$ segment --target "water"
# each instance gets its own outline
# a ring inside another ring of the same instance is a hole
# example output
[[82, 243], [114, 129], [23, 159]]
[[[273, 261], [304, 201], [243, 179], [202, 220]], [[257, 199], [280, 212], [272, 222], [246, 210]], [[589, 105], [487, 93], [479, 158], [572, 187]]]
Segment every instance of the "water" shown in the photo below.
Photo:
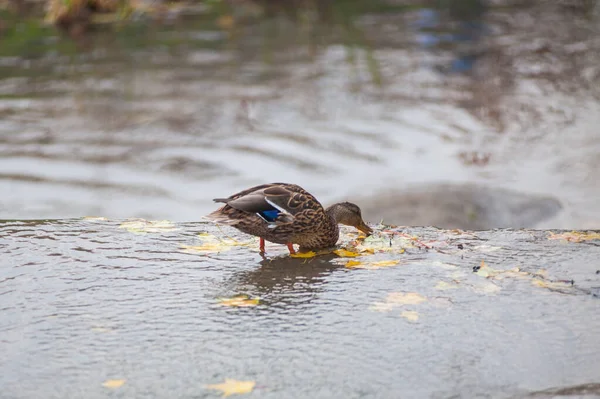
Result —
[[[596, 127], [599, 121], [597, 39], [595, 14], [546, 4], [516, 7], [469, 7], [463, 10], [395, 6], [384, 13], [369, 9], [334, 26], [285, 19], [240, 21], [233, 32], [215, 25], [213, 16], [189, 17], [167, 26], [132, 24], [114, 33], [103, 28], [91, 33], [79, 49], [69, 39], [43, 36], [22, 57], [2, 56], [0, 87], [0, 189], [3, 195], [0, 218], [59, 218], [89, 215], [197, 220], [214, 208], [211, 201], [251, 185], [280, 180], [300, 184], [326, 203], [342, 199], [358, 200], [369, 209], [371, 221], [472, 228], [517, 227], [593, 228], [598, 226], [600, 187], [597, 175], [600, 144]], [[485, 198], [475, 199], [461, 185], [470, 184], [494, 197], [500, 188], [534, 199], [528, 208], [503, 211], [511, 215], [507, 224], [495, 217], [497, 210], [483, 208], [481, 216], [471, 214]], [[435, 200], [444, 196], [444, 183], [466, 192], [453, 201], [467, 205], [459, 221], [449, 220], [456, 208]], [[409, 197], [415, 189], [420, 203], [433, 203], [418, 213]], [[529, 208], [549, 209], [540, 216], [528, 215]], [[402, 216], [394, 215], [396, 209], [408, 209]], [[470, 223], [474, 217], [484, 222]]]
[[[400, 265], [373, 270], [348, 269], [328, 256], [311, 259], [289, 259], [284, 246], [267, 245], [268, 259], [260, 259], [257, 242], [218, 253], [185, 253], [182, 245], [198, 245], [206, 233], [222, 237], [224, 233], [207, 224], [182, 223], [156, 233], [138, 234], [119, 228], [120, 221], [63, 220], [40, 222], [3, 222], [0, 226], [1, 257], [0, 380], [5, 398], [194, 397], [218, 397], [204, 385], [222, 382], [226, 378], [257, 381], [252, 397], [484, 397], [552, 397], [534, 392], [555, 387], [581, 392], [580, 384], [599, 383], [600, 354], [598, 303], [597, 245], [548, 240], [549, 232], [505, 231], [472, 234], [430, 229], [403, 230], [404, 234], [415, 235], [431, 250], [422, 249], [400, 236], [394, 239], [394, 248], [405, 247], [405, 253], [377, 253], [373, 259], [401, 259]], [[546, 280], [530, 276], [487, 279], [471, 271], [483, 258], [491, 268], [505, 270], [516, 266], [531, 274], [546, 268]], [[236, 308], [219, 305], [219, 299], [241, 294], [260, 298], [259, 306]], [[426, 298], [424, 303], [403, 305], [385, 299], [398, 293], [416, 293]], [[559, 282], [559, 292], [536, 286], [532, 282], [558, 280], [575, 280], [575, 286]], [[101, 384], [110, 378], [127, 380], [113, 393]], [[402, 316], [404, 311], [418, 311], [419, 319], [413, 322]], [[441, 290], [440, 281], [458, 286]], [[592, 385], [592, 397], [600, 395], [598, 385]]]
[[[241, 13], [232, 30], [215, 24], [215, 15], [187, 16], [165, 25], [140, 23], [98, 28], [77, 44], [36, 23], [23, 23], [13, 36], [5, 30], [0, 52], [0, 220], [0, 255], [0, 382], [3, 398], [213, 398], [221, 395], [205, 387], [230, 378], [257, 382], [249, 397], [281, 398], [514, 397], [600, 397], [600, 371], [598, 240], [568, 242], [542, 230], [452, 231], [432, 228], [376, 229], [380, 252], [351, 259], [375, 268], [373, 262], [399, 261], [396, 266], [362, 270], [331, 254], [308, 260], [289, 258], [284, 246], [268, 245], [267, 259], [257, 254], [258, 242], [229, 229], [193, 221], [216, 208], [211, 200], [269, 180], [299, 183], [325, 203], [343, 199], [358, 201], [370, 221], [483, 229], [495, 227], [597, 228], [600, 221], [598, 169], [600, 165], [597, 9], [583, 11], [555, 4], [478, 6], [477, 2], [456, 2], [441, 10], [402, 2], [368, 2], [378, 6], [356, 11], [335, 8], [336, 25], [311, 18], [266, 20]], [[143, 234], [119, 227], [126, 216], [184, 221]], [[244, 244], [202, 254], [184, 249], [230, 236]], [[242, 294], [261, 299], [258, 305], [238, 308], [221, 305], [220, 299]], [[517, 271], [486, 277], [472, 272], [483, 262], [492, 269]], [[120, 389], [103, 387], [106, 380], [125, 380]], [[402, 305], [405, 295], [423, 302]], [[342, 242], [357, 238], [345, 229]], [[111, 219], [80, 219], [86, 215], [106, 216]]]

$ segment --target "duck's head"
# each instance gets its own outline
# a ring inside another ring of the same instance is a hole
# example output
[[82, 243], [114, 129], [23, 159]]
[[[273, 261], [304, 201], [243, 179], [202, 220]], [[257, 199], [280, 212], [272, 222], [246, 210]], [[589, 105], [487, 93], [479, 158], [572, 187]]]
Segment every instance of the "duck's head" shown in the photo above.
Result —
[[338, 223], [354, 227], [368, 236], [374, 231], [365, 223], [362, 217], [360, 208], [355, 204], [348, 202], [342, 202], [331, 205], [326, 211], [333, 216], [337, 223]]

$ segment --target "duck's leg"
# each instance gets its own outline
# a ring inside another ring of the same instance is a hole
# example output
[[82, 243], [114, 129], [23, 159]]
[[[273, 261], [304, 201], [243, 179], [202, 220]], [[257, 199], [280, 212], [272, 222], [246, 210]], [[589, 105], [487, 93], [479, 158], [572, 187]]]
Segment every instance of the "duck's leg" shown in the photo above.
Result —
[[265, 253], [265, 242], [264, 238], [260, 237], [259, 244], [260, 253]]
[[288, 243], [286, 244], [288, 249], [290, 253], [290, 254], [294, 254], [296, 253], [293, 247], [293, 244], [292, 243]]

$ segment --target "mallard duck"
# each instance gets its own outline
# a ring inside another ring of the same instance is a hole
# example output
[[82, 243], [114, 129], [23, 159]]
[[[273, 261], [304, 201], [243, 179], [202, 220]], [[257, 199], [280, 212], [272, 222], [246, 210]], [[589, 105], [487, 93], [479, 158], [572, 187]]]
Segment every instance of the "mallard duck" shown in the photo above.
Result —
[[246, 189], [227, 198], [216, 198], [214, 202], [227, 204], [207, 216], [210, 220], [232, 226], [245, 233], [260, 237], [260, 252], [265, 253], [265, 240], [279, 244], [286, 244], [291, 254], [295, 253], [293, 243], [298, 245], [301, 252], [318, 250], [335, 246], [339, 236], [338, 223], [355, 227], [369, 236], [373, 230], [363, 221], [360, 208], [355, 204], [348, 202], [343, 202], [334, 204], [325, 209], [315, 197], [298, 185], [283, 183], [270, 183], [261, 185]]

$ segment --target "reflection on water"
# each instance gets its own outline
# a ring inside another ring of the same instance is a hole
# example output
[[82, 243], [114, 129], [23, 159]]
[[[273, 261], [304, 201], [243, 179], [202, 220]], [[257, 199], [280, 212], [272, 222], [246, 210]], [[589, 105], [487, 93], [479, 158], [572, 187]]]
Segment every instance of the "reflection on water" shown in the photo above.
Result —
[[248, 293], [263, 298], [264, 303], [272, 305], [279, 303], [283, 304], [291, 302], [298, 303], [299, 299], [302, 303], [308, 303], [312, 299], [316, 297], [319, 292], [323, 292], [323, 285], [327, 283], [327, 277], [336, 270], [343, 269], [343, 266], [328, 262], [336, 256], [332, 255], [308, 260], [291, 258], [287, 256], [264, 260], [260, 262], [260, 266], [251, 270], [238, 272], [232, 277], [231, 286], [226, 287], [230, 290]]
[[[374, 221], [412, 205], [403, 195], [430, 191], [429, 197], [438, 197], [441, 188], [469, 183], [494, 195], [497, 189], [511, 190], [516, 194], [553, 200], [561, 210], [533, 218], [527, 209], [512, 210], [507, 203], [500, 212], [511, 214], [508, 226], [596, 227], [600, 221], [598, 167], [599, 69], [595, 11], [544, 3], [508, 7], [473, 1], [447, 3], [444, 7], [395, 5], [391, 2], [384, 8], [372, 7], [346, 14], [334, 8], [329, 23], [277, 16], [269, 20], [242, 18], [231, 28], [215, 26], [213, 17], [186, 17], [171, 26], [128, 25], [115, 33], [100, 29], [88, 36], [86, 47], [73, 53], [73, 43], [65, 39], [43, 39], [25, 58], [3, 53], [0, 62], [0, 218], [37, 218], [91, 215], [196, 220], [213, 209], [211, 199], [256, 184], [272, 181], [300, 183], [325, 202], [356, 198], [379, 204], [370, 217]], [[507, 225], [493, 218], [495, 211], [485, 209], [481, 215], [466, 212], [456, 226], [470, 227]], [[407, 212], [394, 223], [444, 224], [436, 219], [416, 220]], [[474, 210], [483, 200], [463, 193], [455, 200]], [[441, 210], [452, 216], [455, 207]]]

